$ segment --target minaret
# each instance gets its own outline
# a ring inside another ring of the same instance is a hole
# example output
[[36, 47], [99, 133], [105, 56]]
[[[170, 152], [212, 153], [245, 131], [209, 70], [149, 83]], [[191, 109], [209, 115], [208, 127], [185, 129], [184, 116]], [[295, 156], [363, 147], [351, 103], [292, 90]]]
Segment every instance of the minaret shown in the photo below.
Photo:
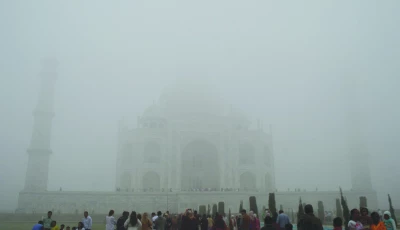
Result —
[[42, 63], [42, 69], [39, 75], [41, 79], [40, 91], [37, 105], [33, 112], [34, 120], [32, 135], [30, 145], [27, 151], [29, 156], [29, 158], [25, 182], [25, 191], [47, 191], [48, 175], [50, 153], [52, 153], [50, 144], [51, 142], [51, 138], [52, 120], [54, 116], [53, 102], [54, 100], [54, 88], [57, 75], [56, 71], [58, 64], [57, 59], [45, 59]]
[[360, 110], [360, 101], [358, 101], [359, 95], [360, 97], [359, 86], [361, 81], [356, 77], [348, 77], [348, 84], [344, 92], [345, 94], [346, 105], [347, 122], [346, 127], [350, 161], [352, 190], [355, 191], [373, 191], [372, 186], [370, 170], [369, 163], [369, 156], [364, 136], [362, 118], [363, 118], [362, 114]]

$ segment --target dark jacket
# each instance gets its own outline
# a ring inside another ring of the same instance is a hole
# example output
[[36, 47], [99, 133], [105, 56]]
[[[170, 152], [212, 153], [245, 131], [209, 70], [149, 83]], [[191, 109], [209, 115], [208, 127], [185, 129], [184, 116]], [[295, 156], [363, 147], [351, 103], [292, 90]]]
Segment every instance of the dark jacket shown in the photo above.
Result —
[[185, 230], [198, 230], [198, 223], [195, 217], [191, 218], [187, 216], [183, 215], [182, 218], [182, 224], [180, 229]]
[[323, 228], [322, 223], [320, 219], [314, 216], [315, 215], [311, 213], [309, 214], [304, 214], [300, 219], [297, 226], [298, 230], [323, 230]]
[[129, 218], [122, 216], [117, 220], [116, 229], [119, 230], [125, 230], [125, 229], [124, 225], [125, 221]]
[[208, 222], [207, 218], [202, 218], [201, 221], [201, 230], [207, 230], [208, 228]]

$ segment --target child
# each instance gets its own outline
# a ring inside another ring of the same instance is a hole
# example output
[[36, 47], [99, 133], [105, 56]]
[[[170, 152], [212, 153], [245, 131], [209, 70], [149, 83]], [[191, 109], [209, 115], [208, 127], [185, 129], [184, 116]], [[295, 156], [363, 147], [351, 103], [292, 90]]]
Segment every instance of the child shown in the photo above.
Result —
[[332, 230], [342, 230], [343, 221], [342, 220], [340, 217], [336, 217], [337, 218], [334, 218], [333, 223], [334, 229]]
[[391, 218], [391, 214], [390, 211], [385, 211], [384, 214], [384, 223], [386, 227], [387, 230], [396, 230], [396, 226], [395, 221]]

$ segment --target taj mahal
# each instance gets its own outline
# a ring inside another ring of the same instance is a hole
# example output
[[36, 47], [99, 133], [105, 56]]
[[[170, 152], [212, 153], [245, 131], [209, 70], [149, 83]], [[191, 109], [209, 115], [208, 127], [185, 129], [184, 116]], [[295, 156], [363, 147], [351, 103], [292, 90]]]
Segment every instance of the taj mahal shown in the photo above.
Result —
[[214, 191], [229, 190], [271, 192], [275, 191], [274, 182], [273, 157], [271, 136], [263, 131], [259, 125], [257, 129], [249, 129], [250, 121], [240, 112], [232, 108], [224, 109], [226, 106], [215, 100], [203, 86], [184, 89], [178, 87], [166, 90], [161, 96], [159, 104], [150, 105], [138, 119], [138, 127], [131, 129], [121, 122], [119, 130], [119, 151], [117, 157], [117, 187], [122, 191], [166, 191]]
[[[254, 126], [241, 110], [228, 105], [204, 85], [196, 85], [192, 87], [183, 87], [178, 84], [166, 88], [160, 95], [159, 99], [138, 115], [135, 127], [131, 127], [122, 119], [118, 125], [118, 149], [115, 154], [116, 166], [115, 191], [94, 192], [74, 191], [48, 191], [47, 187], [51, 149], [51, 140], [52, 118], [56, 112], [53, 108], [57, 74], [57, 62], [54, 58], [44, 61], [41, 73], [42, 82], [37, 106], [34, 111], [34, 124], [31, 141], [28, 151], [29, 158], [24, 188], [19, 194], [17, 211], [26, 213], [39, 212], [44, 213], [50, 210], [61, 213], [70, 213], [87, 211], [106, 214], [112, 208], [118, 213], [124, 210], [135, 210], [140, 212], [160, 210], [174, 212], [181, 212], [187, 208], [198, 209], [199, 205], [215, 204], [221, 201], [225, 202], [225, 209], [238, 210], [241, 199], [248, 208], [249, 196], [255, 196], [259, 206], [268, 205], [268, 193], [275, 192], [277, 203], [287, 208], [297, 209], [299, 197], [305, 202], [316, 205], [318, 201], [323, 201], [327, 209], [334, 209], [336, 200], [340, 196], [339, 191], [277, 191], [275, 186], [274, 159], [274, 150], [272, 134], [264, 129], [262, 121], [257, 121]], [[350, 207], [358, 207], [359, 196], [367, 196], [369, 209], [378, 208], [377, 194], [372, 187], [370, 175], [366, 173], [360, 174], [368, 164], [367, 159], [358, 157], [352, 175], [352, 189], [344, 192]], [[349, 147], [350, 154], [355, 158], [365, 153], [361, 141], [356, 141], [357, 146]]]

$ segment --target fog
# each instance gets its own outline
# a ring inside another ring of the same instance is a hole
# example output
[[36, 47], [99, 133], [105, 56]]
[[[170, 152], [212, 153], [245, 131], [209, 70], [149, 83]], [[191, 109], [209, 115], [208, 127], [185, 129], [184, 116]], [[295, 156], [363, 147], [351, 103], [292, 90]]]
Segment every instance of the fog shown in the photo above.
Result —
[[[400, 185], [396, 182], [399, 177], [400, 109], [399, 95], [400, 79], [400, 34], [398, 29], [400, 1], [274, 1], [45, 1], [0, 1], [0, 102], [1, 107], [0, 132], [0, 206], [2, 210], [15, 210], [19, 192], [23, 189], [28, 159], [27, 149], [32, 135], [33, 119], [32, 112], [37, 103], [40, 81], [41, 59], [54, 56], [59, 61], [58, 76], [55, 87], [54, 110], [48, 190], [83, 191], [115, 191], [118, 122], [124, 118], [133, 129], [137, 126], [137, 119], [151, 104], [160, 102], [160, 96], [168, 87], [198, 85], [214, 91], [209, 97], [220, 101], [227, 107], [239, 108], [249, 119], [254, 129], [259, 118], [265, 131], [272, 134], [273, 138], [276, 188], [280, 191], [297, 188], [309, 190], [338, 190], [339, 186], [347, 190], [351, 188], [349, 152], [349, 133], [354, 127], [348, 121], [349, 116], [360, 122], [358, 128], [370, 155], [369, 162], [373, 188], [377, 190], [380, 207], [387, 208], [387, 194], [391, 193], [395, 208], [400, 206]], [[348, 101], [354, 101], [358, 106], [347, 107]]]

